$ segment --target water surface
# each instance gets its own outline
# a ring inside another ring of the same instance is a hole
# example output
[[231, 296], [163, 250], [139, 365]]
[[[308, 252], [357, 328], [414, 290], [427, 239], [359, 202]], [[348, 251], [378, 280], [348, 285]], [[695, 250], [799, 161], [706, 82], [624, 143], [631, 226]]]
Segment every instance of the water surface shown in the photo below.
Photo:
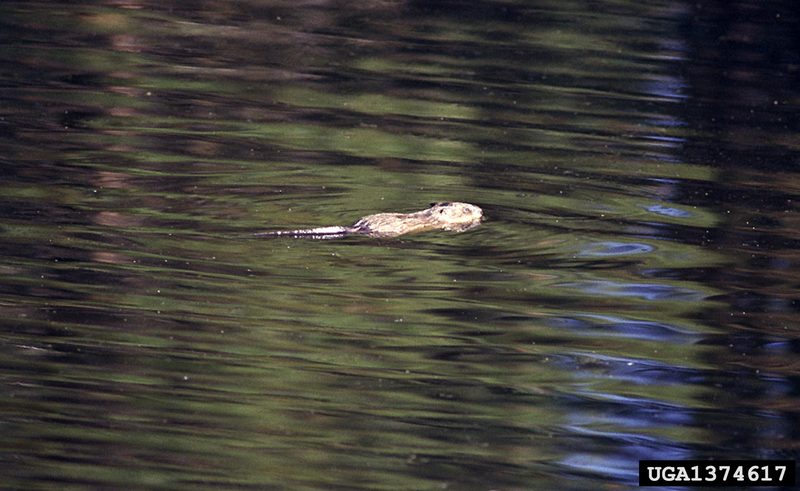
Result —
[[[196, 489], [584, 489], [636, 487], [639, 458], [795, 458], [798, 446], [798, 205], [798, 7], [792, 2], [553, 2], [367, 2], [358, 6], [319, 2], [127, 2], [4, 2], [0, 7], [0, 313], [0, 471], [9, 487]], [[440, 200], [467, 201], [483, 207], [489, 220], [464, 234], [430, 233], [386, 241], [357, 237], [334, 241], [253, 238], [253, 231], [351, 223], [363, 214], [414, 211]]]

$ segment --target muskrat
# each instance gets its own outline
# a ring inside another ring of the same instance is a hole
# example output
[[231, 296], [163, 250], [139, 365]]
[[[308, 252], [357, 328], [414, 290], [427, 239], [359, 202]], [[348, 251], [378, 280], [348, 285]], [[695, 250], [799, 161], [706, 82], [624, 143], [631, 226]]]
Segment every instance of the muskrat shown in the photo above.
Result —
[[336, 226], [307, 229], [274, 231], [257, 233], [256, 236], [280, 236], [301, 237], [317, 239], [331, 239], [340, 238], [350, 235], [364, 235], [377, 238], [387, 238], [438, 229], [447, 231], [462, 232], [478, 226], [483, 218], [483, 213], [480, 207], [471, 204], [459, 202], [440, 202], [431, 204], [429, 208], [417, 212], [405, 214], [401, 213], [382, 213], [365, 216], [360, 219], [350, 226]]

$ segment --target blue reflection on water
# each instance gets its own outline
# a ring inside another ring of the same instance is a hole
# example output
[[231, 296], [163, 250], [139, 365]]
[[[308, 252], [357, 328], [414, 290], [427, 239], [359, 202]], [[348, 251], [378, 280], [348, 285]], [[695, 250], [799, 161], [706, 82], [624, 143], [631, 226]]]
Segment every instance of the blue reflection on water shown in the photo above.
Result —
[[[593, 388], [593, 384], [583, 384], [583, 388], [575, 388], [571, 394], [585, 403], [574, 405], [565, 427], [570, 435], [590, 436], [591, 443], [571, 453], [558, 462], [571, 473], [594, 476], [605, 480], [635, 484], [638, 480], [638, 460], [643, 459], [687, 459], [693, 456], [691, 450], [668, 435], [671, 428], [692, 425], [697, 410], [685, 406], [678, 400], [661, 399], [611, 392], [607, 386]], [[585, 368], [576, 372], [582, 379], [611, 380], [623, 387], [630, 385], [653, 387], [702, 383], [703, 371], [689, 368], [682, 369], [650, 360], [639, 360], [593, 354], [575, 353], [572, 361]]]
[[692, 289], [664, 284], [642, 283], [624, 283], [607, 280], [593, 280], [564, 283], [556, 286], [564, 288], [572, 288], [580, 290], [587, 294], [611, 297], [635, 297], [651, 301], [660, 300], [699, 301], [707, 298], [704, 293]]
[[645, 207], [647, 211], [658, 214], [675, 218], [687, 218], [693, 215], [687, 211], [672, 207], [669, 207], [661, 205], [653, 205]]
[[613, 316], [605, 316], [594, 314], [577, 314], [573, 317], [560, 317], [550, 319], [551, 325], [577, 331], [587, 331], [593, 336], [619, 337], [627, 339], [643, 339], [657, 341], [668, 341], [672, 343], [679, 343], [688, 344], [693, 343], [702, 338], [701, 333], [695, 333], [679, 327], [665, 323], [638, 319], [629, 319]]

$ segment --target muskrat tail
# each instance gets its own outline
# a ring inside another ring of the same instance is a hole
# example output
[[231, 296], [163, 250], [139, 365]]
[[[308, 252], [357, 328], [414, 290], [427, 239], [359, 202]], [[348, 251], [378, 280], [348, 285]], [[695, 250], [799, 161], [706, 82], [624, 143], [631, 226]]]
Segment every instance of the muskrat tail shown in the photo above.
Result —
[[346, 235], [352, 233], [352, 229], [347, 227], [337, 226], [332, 226], [330, 227], [321, 227], [310, 229], [286, 230], [272, 231], [255, 233], [254, 236], [261, 237], [274, 237], [279, 236], [303, 238], [338, 238]]

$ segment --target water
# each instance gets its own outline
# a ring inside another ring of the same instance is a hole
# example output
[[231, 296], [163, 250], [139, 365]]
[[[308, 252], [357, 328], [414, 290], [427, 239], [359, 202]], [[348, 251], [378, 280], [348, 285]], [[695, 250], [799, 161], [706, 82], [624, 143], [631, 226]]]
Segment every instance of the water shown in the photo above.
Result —
[[[0, 272], [0, 473], [9, 488], [288, 489], [584, 489], [636, 487], [639, 458], [794, 458], [798, 447], [798, 193], [798, 7], [792, 2], [697, 3], [693, 2], [377, 2], [346, 6], [321, 2], [151, 2], [109, 1], [63, 4], [6, 1], [0, 7]], [[392, 240], [354, 238], [332, 241], [252, 238], [253, 231], [347, 224], [368, 213], [417, 210], [438, 199], [466, 201], [483, 206], [489, 220], [464, 234], [432, 233]]]

